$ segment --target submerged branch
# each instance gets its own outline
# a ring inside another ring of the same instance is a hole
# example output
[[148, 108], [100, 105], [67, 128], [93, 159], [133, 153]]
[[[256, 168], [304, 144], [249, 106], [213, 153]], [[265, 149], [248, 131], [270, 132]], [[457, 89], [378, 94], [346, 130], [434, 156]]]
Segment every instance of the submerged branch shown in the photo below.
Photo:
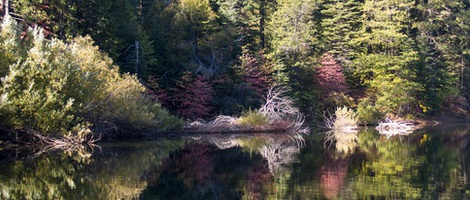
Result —
[[19, 144], [23, 146], [27, 146], [41, 149], [35, 154], [41, 154], [45, 152], [52, 151], [57, 151], [72, 152], [77, 153], [81, 155], [88, 155], [87, 149], [92, 149], [96, 147], [95, 143], [102, 139], [100, 134], [97, 138], [88, 130], [83, 130], [75, 134], [64, 135], [59, 137], [45, 135], [30, 128], [26, 128], [20, 132], [18, 131], [10, 132], [8, 140], [15, 144]]

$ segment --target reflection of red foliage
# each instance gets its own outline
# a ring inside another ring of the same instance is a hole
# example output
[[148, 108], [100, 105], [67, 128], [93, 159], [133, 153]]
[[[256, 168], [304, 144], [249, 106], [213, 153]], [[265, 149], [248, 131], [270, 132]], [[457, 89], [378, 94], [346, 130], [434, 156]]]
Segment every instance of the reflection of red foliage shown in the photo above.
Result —
[[207, 145], [203, 145], [194, 143], [191, 143], [187, 145], [186, 144], [185, 148], [179, 151], [177, 157], [170, 158], [166, 160], [162, 163], [162, 170], [174, 170], [178, 171], [181, 179], [185, 180], [185, 184], [205, 184], [209, 182], [214, 169], [213, 164], [212, 157], [210, 154], [211, 146]]
[[321, 64], [318, 68], [315, 77], [318, 83], [323, 89], [325, 96], [328, 96], [334, 92], [343, 93], [347, 93], [347, 86], [345, 77], [343, 73], [340, 65], [336, 62], [331, 54], [326, 54], [320, 60]]
[[349, 159], [345, 158], [341, 158], [337, 160], [332, 159], [327, 161], [320, 171], [321, 175], [321, 183], [325, 191], [325, 196], [330, 199], [331, 199], [335, 198], [345, 181], [345, 180], [347, 173], [349, 161]]
[[248, 184], [249, 196], [250, 194], [249, 199], [263, 199], [262, 192], [265, 191], [263, 187], [271, 183], [272, 183], [272, 175], [269, 170], [266, 163], [263, 162], [263, 160], [260, 160], [248, 174]]
[[181, 159], [177, 163], [178, 166], [188, 166], [187, 172], [189, 176], [195, 175], [195, 180], [199, 183], [207, 183], [210, 179], [212, 173], [213, 175], [213, 168], [212, 164], [213, 164], [211, 155], [208, 154], [209, 148], [208, 144], [204, 146], [194, 145], [188, 145], [188, 151], [182, 155]]

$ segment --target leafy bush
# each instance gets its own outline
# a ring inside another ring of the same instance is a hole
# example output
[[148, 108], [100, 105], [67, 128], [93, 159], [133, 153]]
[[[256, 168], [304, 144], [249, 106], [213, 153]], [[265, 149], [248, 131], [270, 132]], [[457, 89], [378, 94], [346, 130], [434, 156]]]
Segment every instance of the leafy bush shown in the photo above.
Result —
[[[0, 41], [0, 59], [14, 59], [8, 67], [2, 80], [0, 91], [1, 96], [0, 107], [1, 124], [11, 125], [13, 129], [30, 129], [51, 136], [59, 136], [80, 133], [88, 133], [87, 129], [93, 124], [95, 130], [102, 131], [110, 127], [140, 131], [151, 130], [166, 130], [172, 126], [169, 122], [180, 124], [179, 120], [171, 116], [161, 108], [158, 103], [145, 96], [145, 89], [133, 75], [120, 75], [117, 67], [112, 65], [112, 60], [104, 54], [95, 46], [89, 37], [79, 37], [67, 43], [56, 39], [48, 40], [44, 38], [41, 29], [29, 29], [24, 40], [25, 45], [12, 55], [7, 44], [19, 37], [21, 33], [12, 31], [16, 25], [12, 20], [6, 19], [2, 27]], [[5, 69], [4, 63], [1, 68]]]
[[358, 104], [357, 113], [359, 120], [360, 123], [369, 124], [374, 124], [378, 122], [379, 120], [383, 118], [383, 114], [380, 112], [372, 105], [366, 100], [363, 100]]
[[328, 97], [333, 93], [347, 93], [348, 89], [346, 82], [346, 79], [342, 71], [342, 68], [335, 60], [332, 54], [324, 54], [320, 60], [321, 64], [318, 68], [315, 77], [318, 82], [319, 86], [323, 89], [324, 96]]

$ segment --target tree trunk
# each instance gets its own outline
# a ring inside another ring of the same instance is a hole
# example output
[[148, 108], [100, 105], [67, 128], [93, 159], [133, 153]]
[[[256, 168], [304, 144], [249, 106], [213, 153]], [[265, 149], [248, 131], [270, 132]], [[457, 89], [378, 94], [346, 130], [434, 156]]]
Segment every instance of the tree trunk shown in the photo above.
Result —
[[259, 23], [260, 33], [260, 48], [263, 49], [264, 49], [265, 45], [265, 34], [264, 32], [265, 28], [266, 10], [266, 0], [260, 0], [260, 19]]

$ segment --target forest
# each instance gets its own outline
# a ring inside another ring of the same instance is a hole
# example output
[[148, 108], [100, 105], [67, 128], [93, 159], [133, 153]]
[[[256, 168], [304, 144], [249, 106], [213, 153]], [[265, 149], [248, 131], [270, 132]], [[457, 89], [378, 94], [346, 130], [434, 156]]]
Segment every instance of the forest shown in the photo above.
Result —
[[152, 130], [167, 131], [182, 125], [182, 121], [209, 120], [219, 115], [238, 116], [259, 108], [265, 100], [266, 92], [273, 86], [287, 88], [287, 94], [309, 121], [322, 121], [325, 112], [334, 112], [335, 108], [346, 107], [353, 109], [362, 124], [373, 124], [386, 118], [414, 119], [441, 116], [468, 117], [470, 95], [470, 2], [454, 0], [194, 0], [2, 0], [2, 25], [0, 39], [0, 123], [4, 129], [19, 129], [48, 134], [76, 135], [95, 130], [110, 132], [117, 130], [139, 132]]

